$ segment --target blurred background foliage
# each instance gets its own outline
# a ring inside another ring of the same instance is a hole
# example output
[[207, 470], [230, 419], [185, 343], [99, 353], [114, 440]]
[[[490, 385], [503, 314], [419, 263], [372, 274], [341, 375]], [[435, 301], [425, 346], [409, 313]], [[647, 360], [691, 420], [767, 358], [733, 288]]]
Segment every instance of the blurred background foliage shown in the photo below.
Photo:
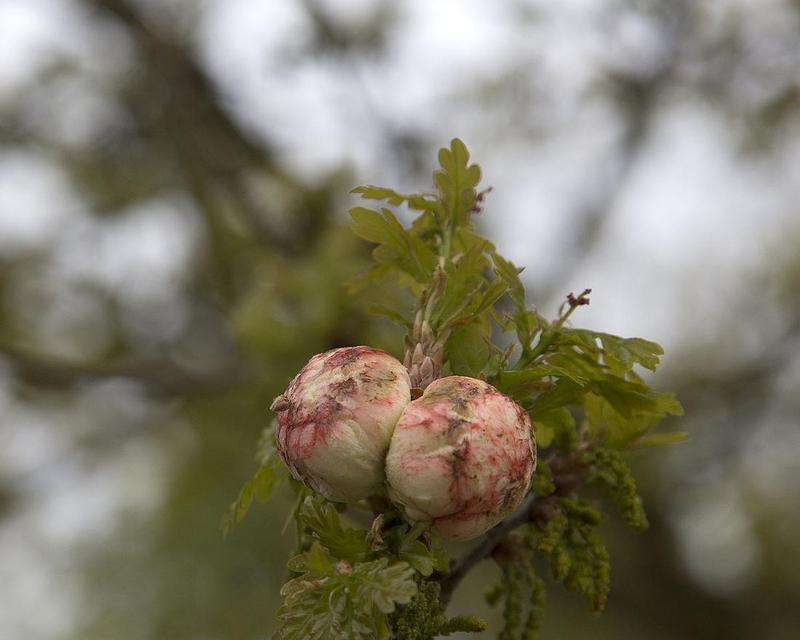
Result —
[[[347, 230], [348, 190], [357, 183], [389, 184], [411, 192], [429, 188], [436, 149], [455, 135], [465, 139], [493, 189], [481, 222], [503, 253], [524, 267], [532, 302], [551, 315], [566, 292], [594, 288], [592, 306], [581, 311], [580, 324], [623, 335], [641, 335], [664, 344], [668, 356], [655, 386], [678, 391], [688, 415], [673, 427], [690, 431], [690, 443], [637, 460], [652, 527], [638, 537], [608, 522], [613, 568], [611, 599], [604, 617], [591, 618], [580, 600], [551, 589], [543, 637], [795, 639], [800, 631], [800, 491], [798, 487], [800, 353], [800, 3], [793, 0], [627, 0], [390, 2], [386, 0], [0, 0], [0, 637], [33, 639], [252, 639], [271, 631], [292, 534], [281, 533], [288, 495], [255, 513], [225, 542], [216, 525], [254, 467], [253, 456], [270, 400], [312, 354], [338, 345], [372, 344], [400, 353], [398, 330], [366, 313], [366, 299], [404, 310], [409, 301], [389, 289], [349, 296], [344, 285], [368, 265], [368, 247]], [[453, 612], [488, 613], [481, 596], [494, 569], [487, 561], [458, 591]]]

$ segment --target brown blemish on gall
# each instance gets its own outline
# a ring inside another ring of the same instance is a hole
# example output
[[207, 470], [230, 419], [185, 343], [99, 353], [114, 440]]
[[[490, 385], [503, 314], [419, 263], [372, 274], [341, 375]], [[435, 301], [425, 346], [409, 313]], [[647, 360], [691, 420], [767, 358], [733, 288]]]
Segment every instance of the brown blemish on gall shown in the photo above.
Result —
[[355, 379], [351, 377], [344, 380], [334, 385], [331, 385], [331, 394], [339, 403], [346, 399], [346, 396], [353, 392], [357, 385], [357, 383]]

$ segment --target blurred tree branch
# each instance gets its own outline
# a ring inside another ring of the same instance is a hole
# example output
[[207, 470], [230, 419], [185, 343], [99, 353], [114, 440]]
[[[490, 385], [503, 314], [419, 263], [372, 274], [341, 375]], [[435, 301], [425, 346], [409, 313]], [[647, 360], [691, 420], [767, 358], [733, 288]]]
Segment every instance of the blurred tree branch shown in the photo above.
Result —
[[70, 386], [81, 381], [104, 378], [128, 378], [142, 383], [149, 388], [163, 394], [184, 396], [210, 394], [228, 391], [242, 384], [249, 376], [242, 365], [232, 365], [217, 372], [205, 375], [196, 374], [177, 367], [167, 360], [144, 359], [131, 359], [112, 362], [90, 363], [78, 363], [54, 357], [36, 354], [6, 342], [0, 342], [0, 358], [10, 361], [20, 379], [41, 388], [58, 388]]
[[757, 358], [752, 359], [727, 373], [693, 377], [683, 384], [687, 385], [681, 395], [696, 402], [711, 391], [724, 400], [734, 400], [739, 396], [744, 385], [750, 388], [754, 394], [765, 400], [774, 377], [780, 374], [796, 357], [797, 346], [800, 341], [800, 318], [794, 318], [789, 325], [766, 345]]
[[675, 381], [678, 395], [685, 404], [688, 415], [714, 415], [721, 406], [726, 410], [722, 412], [724, 423], [712, 432], [717, 443], [708, 450], [715, 460], [722, 460], [740, 452], [745, 445], [745, 439], [752, 431], [752, 426], [763, 421], [775, 399], [777, 380], [796, 359], [800, 350], [800, 317], [794, 317], [789, 324], [764, 347], [758, 356], [729, 370], [694, 376], [684, 372], [679, 380]]
[[[147, 87], [148, 102], [155, 95], [162, 99], [161, 109], [153, 113], [151, 104], [137, 106], [150, 112], [141, 114], [144, 119], [155, 118], [154, 133], [164, 136], [176, 157], [187, 184], [209, 226], [218, 270], [229, 268], [227, 257], [243, 239], [237, 237], [225, 239], [223, 229], [229, 232], [220, 199], [227, 199], [248, 227], [252, 238], [265, 249], [291, 254], [303, 252], [317, 236], [318, 223], [327, 213], [327, 198], [318, 203], [315, 193], [281, 168], [268, 144], [261, 140], [256, 144], [219, 104], [218, 91], [202, 69], [174, 36], [147, 18], [125, 0], [84, 0], [91, 6], [111, 13], [125, 25], [138, 45], [147, 62], [143, 73]], [[278, 227], [279, 218], [268, 200], [255, 192], [252, 181], [269, 177], [298, 200], [292, 211], [291, 233]], [[232, 275], [223, 273], [223, 277], [231, 287]]]

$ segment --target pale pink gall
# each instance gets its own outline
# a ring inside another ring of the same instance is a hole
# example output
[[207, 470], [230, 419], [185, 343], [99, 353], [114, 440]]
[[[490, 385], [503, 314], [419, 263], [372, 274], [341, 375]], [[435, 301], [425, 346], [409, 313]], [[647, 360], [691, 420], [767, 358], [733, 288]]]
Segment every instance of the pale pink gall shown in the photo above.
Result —
[[383, 351], [363, 346], [336, 349], [314, 356], [291, 382], [286, 391], [273, 402], [272, 408], [277, 414], [276, 444], [278, 452], [294, 477], [330, 500], [345, 502], [355, 501], [384, 491], [384, 460], [394, 428], [402, 411], [410, 400], [410, 385], [408, 372], [398, 360]]
[[409, 521], [429, 524], [434, 531], [446, 538], [466, 540], [477, 537], [501, 521], [518, 507], [529, 487], [536, 462], [536, 447], [529, 416], [517, 403], [487, 383], [473, 378], [451, 376], [436, 380], [427, 387], [423, 395], [406, 406], [395, 428], [386, 460], [386, 472], [389, 496], [402, 510]]

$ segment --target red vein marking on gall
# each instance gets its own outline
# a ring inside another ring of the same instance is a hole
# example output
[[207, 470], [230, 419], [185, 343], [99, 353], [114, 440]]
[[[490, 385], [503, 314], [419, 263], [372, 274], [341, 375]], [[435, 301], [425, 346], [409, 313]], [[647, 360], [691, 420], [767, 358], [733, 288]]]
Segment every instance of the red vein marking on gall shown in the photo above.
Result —
[[427, 522], [442, 536], [455, 539], [469, 539], [479, 536], [515, 510], [528, 490], [536, 461], [536, 448], [529, 416], [516, 402], [481, 380], [458, 376], [451, 376], [434, 381], [420, 398], [409, 403], [398, 421], [386, 459], [386, 470], [389, 496], [401, 507], [411, 522]]
[[349, 502], [382, 492], [384, 481], [384, 459], [397, 419], [410, 400], [410, 384], [408, 372], [398, 360], [383, 351], [363, 346], [336, 349], [314, 356], [290, 383], [286, 391], [275, 399], [271, 407], [277, 414], [276, 444], [278, 452], [294, 477], [330, 500]]

